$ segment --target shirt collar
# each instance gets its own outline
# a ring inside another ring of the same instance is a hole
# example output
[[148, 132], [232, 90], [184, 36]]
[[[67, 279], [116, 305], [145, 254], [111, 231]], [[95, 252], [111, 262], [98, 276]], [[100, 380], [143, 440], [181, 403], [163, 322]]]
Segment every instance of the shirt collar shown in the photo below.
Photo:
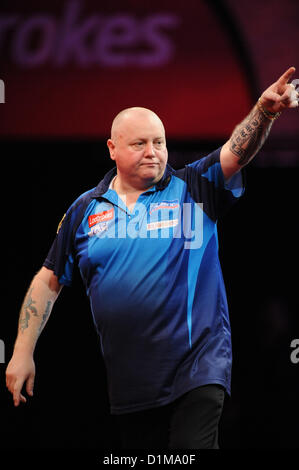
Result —
[[[109, 188], [110, 183], [117, 173], [117, 167], [114, 167], [106, 173], [104, 177], [99, 183], [95, 189], [93, 198], [94, 197], [95, 198], [102, 196]], [[163, 175], [161, 179], [157, 182], [155, 186], [155, 190], [161, 190], [165, 189], [168, 185], [171, 179], [172, 174], [174, 174], [175, 170], [168, 164], [167, 164]]]

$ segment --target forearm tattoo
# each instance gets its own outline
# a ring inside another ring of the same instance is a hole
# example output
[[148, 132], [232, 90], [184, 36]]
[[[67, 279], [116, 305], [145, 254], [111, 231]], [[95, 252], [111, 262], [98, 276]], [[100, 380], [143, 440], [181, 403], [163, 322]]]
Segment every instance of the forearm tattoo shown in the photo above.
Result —
[[32, 313], [34, 316], [38, 316], [37, 310], [33, 304], [37, 302], [32, 299], [31, 295], [33, 290], [33, 287], [28, 293], [25, 299], [21, 313], [19, 321], [19, 326], [21, 331], [24, 332], [25, 329], [28, 328], [29, 320]]
[[236, 127], [231, 136], [230, 141], [230, 151], [240, 158], [238, 162], [240, 166], [248, 163], [260, 149], [264, 143], [271, 129], [273, 122], [265, 117], [255, 105], [254, 107], [248, 116]]
[[[26, 297], [22, 308], [19, 320], [19, 327], [22, 333], [27, 329], [29, 325], [29, 321], [32, 315], [36, 317], [40, 316], [37, 309], [34, 305], [36, 302], [32, 297], [33, 288], [31, 288]], [[52, 302], [48, 301], [43, 315], [41, 321], [39, 329], [39, 333], [41, 332], [47, 320], [49, 315], [50, 315]]]
[[41, 332], [50, 314], [51, 310], [51, 305], [52, 305], [51, 301], [48, 301], [46, 307], [45, 311], [43, 315], [41, 324], [39, 329], [39, 333]]

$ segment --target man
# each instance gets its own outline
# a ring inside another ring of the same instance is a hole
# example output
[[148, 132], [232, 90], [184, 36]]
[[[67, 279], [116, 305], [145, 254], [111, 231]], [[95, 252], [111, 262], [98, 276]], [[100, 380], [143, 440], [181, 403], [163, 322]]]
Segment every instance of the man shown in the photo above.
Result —
[[164, 126], [158, 116], [148, 109], [136, 107], [121, 111], [113, 121], [108, 147], [116, 167], [107, 173], [97, 187], [83, 194], [71, 205], [59, 227], [57, 235], [43, 266], [33, 279], [21, 309], [18, 333], [12, 358], [7, 368], [7, 387], [12, 394], [15, 406], [27, 401], [21, 389], [25, 383], [28, 395], [33, 396], [35, 369], [33, 357], [35, 345], [63, 285], [71, 285], [74, 262], [78, 263], [90, 302], [95, 325], [99, 334], [107, 372], [111, 413], [117, 416], [123, 448], [218, 448], [218, 428], [225, 392], [230, 393], [231, 356], [230, 328], [225, 291], [218, 257], [216, 220], [243, 194], [242, 169], [260, 149], [274, 121], [284, 109], [298, 106], [298, 94], [288, 82], [296, 69], [292, 66], [264, 92], [246, 119], [238, 125], [222, 148], [178, 171], [173, 170], [167, 163], [167, 150]]

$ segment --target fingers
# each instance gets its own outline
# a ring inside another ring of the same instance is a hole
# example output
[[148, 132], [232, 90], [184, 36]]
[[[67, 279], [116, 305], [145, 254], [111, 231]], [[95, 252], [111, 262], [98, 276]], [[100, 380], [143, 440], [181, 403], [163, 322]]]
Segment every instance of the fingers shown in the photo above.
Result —
[[287, 108], [297, 108], [299, 104], [299, 94], [296, 89], [299, 84], [299, 79], [294, 79], [292, 83], [288, 83], [295, 71], [295, 67], [290, 67], [281, 77], [262, 94], [260, 99], [264, 107], [269, 111], [273, 113], [277, 113]]
[[23, 383], [22, 381], [16, 381], [12, 389], [9, 390], [13, 393], [13, 398], [14, 406], [18, 407], [20, 402], [26, 403], [26, 399], [21, 393], [21, 391]]
[[29, 396], [33, 396], [34, 382], [34, 375], [31, 375], [28, 379], [26, 385], [26, 390]]
[[292, 84], [288, 84], [286, 89], [282, 96], [281, 95], [280, 100], [286, 107], [290, 108], [294, 108], [298, 107], [298, 99], [299, 95], [295, 88], [296, 87]]
[[279, 94], [272, 90], [269, 89], [261, 96], [265, 95], [265, 98], [268, 100], [272, 101], [274, 103], [279, 103], [281, 99], [281, 96]]
[[[23, 378], [17, 379], [13, 379], [8, 376], [6, 381], [6, 385], [8, 389], [11, 393], [13, 397], [14, 406], [18, 407], [20, 403], [26, 403], [27, 401], [26, 397], [21, 393], [24, 382]], [[26, 392], [27, 392], [29, 396], [33, 396], [34, 380], [34, 375], [30, 375], [26, 382]]]
[[[22, 386], [22, 382], [20, 385], [17, 381], [12, 390], [10, 390], [13, 396], [13, 400], [14, 404], [15, 407], [19, 406], [20, 403], [26, 403], [27, 401], [26, 397], [21, 393]], [[31, 396], [33, 396], [33, 392], [26, 392]]]
[[290, 67], [278, 80], [278, 82], [279, 86], [286, 85], [295, 72], [296, 71], [295, 67]]

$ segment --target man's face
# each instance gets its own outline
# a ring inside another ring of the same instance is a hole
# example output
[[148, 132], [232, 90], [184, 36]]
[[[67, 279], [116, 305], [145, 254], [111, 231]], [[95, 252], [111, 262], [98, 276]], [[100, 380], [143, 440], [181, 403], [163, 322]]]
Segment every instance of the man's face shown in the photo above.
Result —
[[107, 140], [111, 158], [116, 162], [118, 171], [123, 181], [145, 188], [157, 183], [163, 175], [167, 161], [168, 154], [166, 144], [165, 133], [164, 128], [160, 120], [153, 114], [145, 112], [136, 112], [122, 119], [112, 135], [112, 139]]

